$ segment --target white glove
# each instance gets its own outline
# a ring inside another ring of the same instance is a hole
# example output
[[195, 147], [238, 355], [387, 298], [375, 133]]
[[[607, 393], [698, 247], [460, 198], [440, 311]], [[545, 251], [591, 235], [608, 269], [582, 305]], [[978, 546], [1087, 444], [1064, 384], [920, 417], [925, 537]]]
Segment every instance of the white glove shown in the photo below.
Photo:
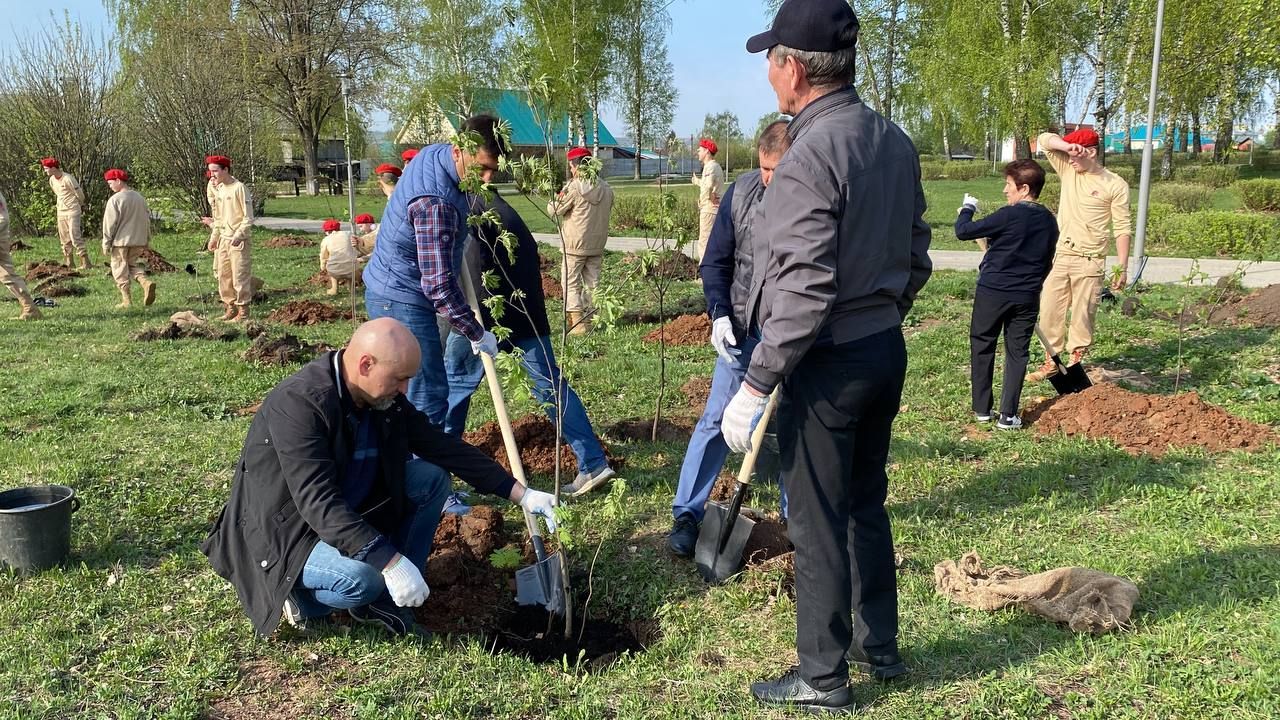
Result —
[[422, 605], [429, 595], [430, 591], [419, 569], [408, 559], [402, 555], [398, 555], [397, 561], [382, 571], [386, 587], [396, 605], [402, 607], [417, 607]]
[[480, 340], [476, 341], [471, 341], [471, 346], [474, 354], [478, 355], [484, 353], [496, 358], [498, 351], [498, 344], [496, 336], [491, 332], [486, 330]]
[[521, 507], [533, 515], [541, 516], [545, 521], [550, 532], [554, 533], [556, 529], [554, 510], [556, 503], [555, 497], [551, 494], [530, 488], [526, 488], [520, 502]]
[[721, 424], [721, 431], [728, 446], [734, 452], [748, 452], [751, 446], [751, 435], [763, 413], [768, 401], [768, 397], [759, 397], [748, 391], [745, 381], [739, 388], [724, 412]]
[[732, 363], [734, 359], [741, 351], [736, 347], [737, 343], [729, 317], [723, 316], [713, 321], [711, 333], [711, 344], [721, 358], [728, 363]]
[[962, 203], [962, 208], [968, 208], [976, 212], [979, 210], [979, 200], [970, 194], [965, 193]]

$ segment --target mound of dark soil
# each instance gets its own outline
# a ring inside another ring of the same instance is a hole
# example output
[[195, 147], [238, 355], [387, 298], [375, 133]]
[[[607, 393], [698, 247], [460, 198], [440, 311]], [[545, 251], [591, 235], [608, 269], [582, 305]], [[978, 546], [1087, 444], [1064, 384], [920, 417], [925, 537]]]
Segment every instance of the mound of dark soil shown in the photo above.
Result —
[[229, 341], [238, 338], [240, 334], [239, 330], [234, 328], [203, 325], [181, 324], [177, 322], [171, 321], [164, 326], [159, 327], [145, 328], [133, 334], [132, 339], [141, 342], [146, 342], [162, 340], [199, 339], [210, 339], [224, 341]]
[[689, 405], [693, 412], [700, 416], [705, 409], [711, 386], [711, 378], [704, 376], [692, 376], [681, 388], [681, 392], [687, 397]]
[[484, 633], [495, 629], [509, 616], [514, 605], [514, 594], [512, 589], [513, 571], [495, 568], [489, 559], [491, 554], [508, 542], [501, 513], [495, 507], [476, 505], [466, 515], [444, 514], [436, 531], [432, 549], [424, 575], [431, 591], [426, 603], [415, 611], [420, 623], [437, 633]]
[[[652, 440], [653, 418], [631, 418], [620, 421], [605, 429], [605, 434], [614, 439], [626, 441], [634, 440], [648, 442]], [[693, 428], [693, 421], [684, 417], [676, 417], [670, 418], [664, 417], [659, 420], [657, 432], [657, 441], [666, 442], [683, 442], [688, 440]]]
[[342, 310], [318, 301], [304, 300], [289, 302], [272, 313], [267, 317], [268, 321], [297, 326], [307, 326], [336, 321], [352, 319], [351, 312]]
[[41, 284], [71, 278], [79, 278], [84, 277], [81, 273], [72, 268], [66, 267], [55, 261], [49, 260], [43, 260], [32, 263], [28, 263], [25, 275], [27, 282]]
[[299, 235], [289, 234], [283, 234], [269, 239], [263, 243], [263, 247], [273, 249], [305, 247], [315, 247], [318, 243], [313, 239]]
[[330, 283], [330, 277], [327, 272], [322, 270], [308, 278], [306, 284], [321, 287], [328, 287]]
[[1246, 296], [1237, 298], [1212, 312], [1211, 321], [1218, 322], [1233, 322], [1260, 327], [1280, 327], [1280, 284], [1274, 284], [1255, 291]]
[[[646, 276], [653, 276], [666, 277], [671, 279], [689, 281], [699, 279], [699, 269], [698, 262], [682, 252], [673, 249], [662, 251], [656, 264], [643, 274]], [[639, 253], [629, 253], [622, 261], [630, 266], [641, 261]]]
[[36, 294], [51, 298], [66, 297], [77, 297], [89, 295], [89, 290], [82, 285], [56, 280], [50, 280], [43, 283], [36, 288]]
[[701, 295], [694, 297], [685, 297], [665, 303], [662, 316], [657, 311], [656, 306], [629, 310], [623, 313], [619, 319], [620, 324], [653, 323], [662, 320], [667, 320], [680, 315], [688, 315], [705, 314], [707, 309], [705, 299]]
[[[548, 476], [554, 475], [556, 456], [554, 449], [555, 441], [555, 426], [542, 414], [529, 414], [515, 420], [511, 423], [516, 445], [520, 450], [521, 463], [527, 473]], [[490, 421], [474, 431], [465, 433], [464, 438], [467, 442], [478, 447], [506, 469], [510, 471], [500, 427], [496, 421]], [[572, 479], [577, 473], [577, 461], [569, 445], [562, 443], [560, 458], [562, 478]], [[611, 466], [616, 470], [621, 467], [621, 460], [610, 453], [608, 445], [601, 441]]]
[[142, 252], [142, 260], [145, 265], [149, 273], [167, 273], [176, 271], [177, 267], [168, 262], [162, 255], [150, 247], [145, 247]]
[[760, 565], [772, 559], [793, 551], [794, 549], [787, 535], [787, 529], [779, 517], [771, 515], [747, 515], [756, 521], [743, 552], [744, 561], [748, 567]]
[[282, 366], [293, 363], [310, 361], [316, 354], [329, 350], [326, 345], [305, 343], [289, 333], [275, 339], [263, 333], [255, 338], [251, 346], [243, 355], [244, 360], [251, 363]]
[[544, 272], [541, 276], [541, 286], [545, 298], [550, 299], [563, 299], [563, 288], [559, 281]]
[[665, 334], [665, 342], [670, 345], [695, 346], [710, 342], [711, 322], [707, 315], [703, 314], [694, 315], [682, 315], [675, 318], [662, 327], [655, 329], [643, 337], [644, 341], [651, 343], [658, 343]]
[[1050, 399], [1028, 410], [1026, 414], [1028, 420], [1034, 421], [1037, 434], [1063, 433], [1067, 435], [1109, 439], [1131, 454], [1163, 455], [1170, 447], [1200, 447], [1209, 451], [1256, 450], [1280, 440], [1280, 436], [1272, 428], [1245, 420], [1203, 402], [1194, 391], [1170, 397], [1142, 394], [1104, 383], [1095, 385], [1082, 392]]

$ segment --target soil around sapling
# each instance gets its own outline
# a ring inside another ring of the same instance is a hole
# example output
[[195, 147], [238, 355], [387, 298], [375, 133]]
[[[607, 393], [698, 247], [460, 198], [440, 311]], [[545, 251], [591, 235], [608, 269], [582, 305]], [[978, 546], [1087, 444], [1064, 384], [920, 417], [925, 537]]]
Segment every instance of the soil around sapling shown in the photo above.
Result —
[[661, 327], [653, 330], [644, 336], [644, 341], [650, 343], [659, 343], [664, 335], [666, 344], [676, 346], [695, 346], [704, 344], [709, 342], [711, 330], [711, 321], [704, 313], [695, 315], [682, 315], [675, 318]]
[[304, 236], [291, 234], [285, 234], [271, 237], [263, 243], [263, 248], [277, 249], [307, 247], [314, 247], [318, 245], [316, 240]]
[[267, 316], [268, 321], [297, 326], [307, 326], [352, 319], [352, 313], [348, 310], [342, 310], [322, 302], [309, 300], [290, 301]]

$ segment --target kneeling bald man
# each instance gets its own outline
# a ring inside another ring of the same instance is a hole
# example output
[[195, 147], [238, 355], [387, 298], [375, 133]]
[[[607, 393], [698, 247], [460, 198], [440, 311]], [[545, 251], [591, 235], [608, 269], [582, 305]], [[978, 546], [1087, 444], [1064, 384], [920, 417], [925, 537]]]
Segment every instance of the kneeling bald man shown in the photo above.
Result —
[[324, 354], [279, 384], [264, 400], [250, 427], [236, 471], [231, 495], [202, 548], [217, 573], [231, 582], [258, 633], [268, 636], [283, 618], [302, 628], [326, 623], [333, 610], [346, 609], [356, 621], [378, 625], [395, 634], [429, 636], [407, 609], [422, 605], [430, 592], [422, 574], [453, 473], [482, 492], [505, 497], [538, 515], [554, 530], [553, 495], [524, 487], [481, 451], [431, 424], [403, 395], [421, 360], [417, 340], [405, 326], [390, 317], [361, 324], [345, 349]]

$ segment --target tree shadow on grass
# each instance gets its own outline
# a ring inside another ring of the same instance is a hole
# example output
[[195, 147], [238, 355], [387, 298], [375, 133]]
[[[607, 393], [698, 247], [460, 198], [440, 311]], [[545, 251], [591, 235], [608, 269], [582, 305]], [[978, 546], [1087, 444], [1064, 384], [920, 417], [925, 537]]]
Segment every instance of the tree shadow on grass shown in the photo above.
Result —
[[[1215, 380], [1228, 377], [1241, 370], [1239, 356], [1241, 352], [1269, 343], [1278, 331], [1274, 328], [1258, 328], [1215, 325], [1208, 332], [1202, 327], [1193, 328], [1183, 339], [1181, 346], [1182, 365], [1185, 369], [1180, 384], [1180, 390], [1188, 390]], [[1172, 390], [1173, 376], [1178, 367], [1179, 341], [1175, 338], [1152, 345], [1131, 344], [1123, 348], [1124, 362], [1114, 361], [1117, 365], [1132, 366], [1136, 369], [1149, 374], [1168, 390]], [[1106, 362], [1107, 358], [1099, 356], [1095, 362]]]
[[1204, 549], [1172, 559], [1143, 573], [1139, 585], [1141, 593], [1137, 611], [1152, 618], [1162, 618], [1176, 614], [1214, 607], [1232, 602], [1243, 603], [1258, 603], [1280, 596], [1280, 544], [1248, 544], [1219, 549]]

